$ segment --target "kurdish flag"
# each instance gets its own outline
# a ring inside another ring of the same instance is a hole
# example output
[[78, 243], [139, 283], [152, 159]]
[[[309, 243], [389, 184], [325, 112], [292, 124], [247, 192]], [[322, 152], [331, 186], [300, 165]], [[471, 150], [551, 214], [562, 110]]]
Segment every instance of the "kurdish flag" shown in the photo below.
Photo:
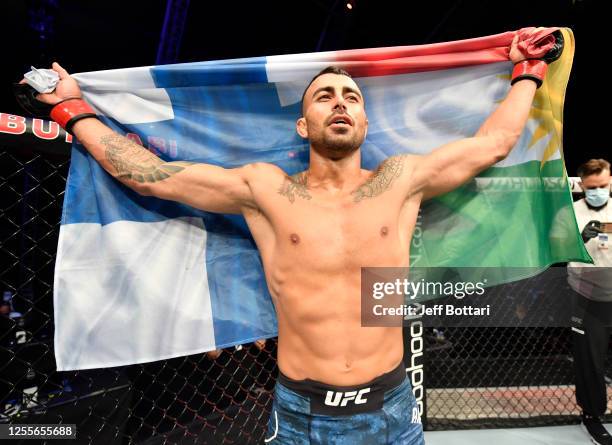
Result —
[[[110, 127], [144, 145], [165, 160], [189, 160], [231, 167], [259, 161], [274, 163], [291, 175], [308, 167], [308, 144], [295, 133], [295, 120], [301, 115], [301, 94], [311, 78], [328, 65], [338, 65], [350, 71], [364, 94], [370, 129], [361, 151], [364, 167], [371, 169], [390, 155], [406, 152], [423, 154], [449, 141], [472, 136], [509, 90], [512, 65], [507, 56], [514, 31], [488, 37], [427, 45], [263, 57], [93, 72], [75, 75], [85, 97]], [[258, 253], [242, 216], [206, 213], [180, 204], [137, 195], [110, 176], [75, 142], [65, 197], [56, 262], [54, 291], [56, 360], [58, 371], [127, 365], [202, 352], [277, 335], [276, 319]], [[566, 44], [561, 58], [550, 65], [546, 81], [537, 93], [526, 129], [510, 156], [456, 191], [424, 204], [413, 243], [412, 264], [420, 266], [527, 267], [543, 270], [554, 262], [590, 260], [576, 229], [562, 155], [562, 106], [575, 46], [571, 30], [562, 29]], [[551, 236], [560, 217], [573, 228], [563, 236]], [[522, 277], [504, 276], [506, 281]]]

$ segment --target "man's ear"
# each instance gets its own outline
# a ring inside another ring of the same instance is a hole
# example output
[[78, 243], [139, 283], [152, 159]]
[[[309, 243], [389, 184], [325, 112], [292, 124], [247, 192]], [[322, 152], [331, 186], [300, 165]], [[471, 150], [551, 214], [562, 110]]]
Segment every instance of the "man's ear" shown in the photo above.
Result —
[[296, 130], [299, 135], [304, 139], [308, 138], [308, 132], [307, 125], [306, 121], [304, 117], [300, 117], [296, 122]]

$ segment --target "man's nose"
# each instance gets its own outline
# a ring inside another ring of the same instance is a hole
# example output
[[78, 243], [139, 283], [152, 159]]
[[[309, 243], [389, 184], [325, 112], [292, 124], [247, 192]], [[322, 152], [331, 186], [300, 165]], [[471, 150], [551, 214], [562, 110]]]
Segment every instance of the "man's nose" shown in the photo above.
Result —
[[333, 108], [334, 111], [339, 112], [344, 112], [348, 109], [346, 107], [344, 98], [340, 97], [336, 99], [336, 102]]

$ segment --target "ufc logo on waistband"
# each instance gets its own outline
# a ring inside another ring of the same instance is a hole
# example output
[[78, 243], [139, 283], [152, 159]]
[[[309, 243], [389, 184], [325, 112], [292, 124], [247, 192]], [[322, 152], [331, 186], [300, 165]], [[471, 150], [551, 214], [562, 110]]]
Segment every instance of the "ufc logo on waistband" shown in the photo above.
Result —
[[365, 388], [358, 391], [338, 392], [331, 391], [327, 391], [325, 401], [325, 405], [332, 406], [346, 406], [349, 401], [354, 401], [355, 404], [363, 404], [367, 402], [367, 399], [362, 396], [369, 392], [370, 392], [371, 388]]

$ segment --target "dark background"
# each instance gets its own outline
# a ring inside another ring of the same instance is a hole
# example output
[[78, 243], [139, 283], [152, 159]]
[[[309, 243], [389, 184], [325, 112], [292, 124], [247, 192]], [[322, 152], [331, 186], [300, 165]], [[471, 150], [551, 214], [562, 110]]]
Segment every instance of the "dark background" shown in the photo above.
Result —
[[[603, 68], [607, 54], [603, 0], [496, 1], [492, 0], [393, 1], [356, 0], [353, 10], [346, 9], [344, 0], [233, 1], [175, 0], [174, 4], [188, 3], [187, 18], [176, 61], [183, 62], [357, 48], [421, 44], [484, 36], [528, 26], [565, 26], [573, 29], [576, 39], [576, 57], [566, 97], [564, 124], [564, 152], [569, 175], [574, 177], [577, 165], [593, 157], [611, 157], [608, 143], [600, 136], [608, 114], [597, 101], [603, 102], [606, 81]], [[56, 59], [70, 72], [78, 72], [149, 65], [155, 64], [167, 4], [166, 0], [133, 1], [125, 0], [10, 0], [2, 2], [0, 12], [0, 29], [4, 46], [0, 84], [0, 112], [23, 114], [11, 95], [10, 83], [20, 79], [30, 66], [46, 67]]]

